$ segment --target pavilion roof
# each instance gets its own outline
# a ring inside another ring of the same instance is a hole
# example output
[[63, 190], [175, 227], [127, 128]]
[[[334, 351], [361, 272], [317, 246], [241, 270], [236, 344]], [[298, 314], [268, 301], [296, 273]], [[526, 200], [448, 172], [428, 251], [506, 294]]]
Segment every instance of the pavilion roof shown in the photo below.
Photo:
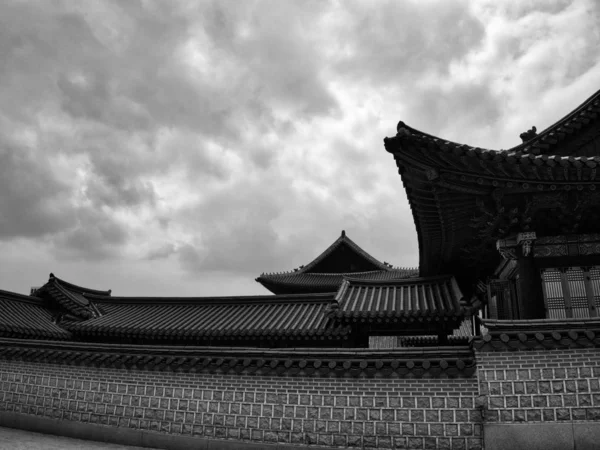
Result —
[[368, 280], [391, 280], [401, 278], [414, 277], [418, 275], [417, 269], [411, 268], [393, 268], [388, 270], [380, 270], [361, 272], [333, 273], [310, 273], [288, 272], [269, 274], [264, 274], [255, 279], [268, 289], [276, 293], [280, 291], [307, 292], [334, 292], [338, 290], [342, 283], [345, 277], [350, 277]]
[[43, 300], [37, 297], [28, 296], [16, 293], [0, 290], [0, 336], [15, 338], [24, 338], [58, 340], [69, 339], [71, 334], [56, 324], [54, 318], [54, 314], [45, 305]]
[[[357, 278], [377, 280], [403, 278], [417, 275], [417, 270], [412, 268], [395, 268], [390, 264], [377, 260], [354, 242], [342, 231], [341, 235], [326, 249], [310, 263], [292, 271], [273, 273], [263, 273], [255, 280], [276, 294], [283, 293], [334, 292], [340, 287], [345, 276], [349, 276]], [[352, 258], [355, 262], [358, 269], [350, 270], [348, 263]]]
[[[565, 222], [561, 227], [581, 230], [597, 223], [596, 215], [590, 211], [600, 205], [597, 189], [600, 182], [597, 172], [600, 162], [600, 154], [594, 144], [599, 128], [600, 92], [595, 94], [574, 111], [527, 142], [508, 150], [489, 150], [448, 141], [416, 130], [402, 122], [398, 124], [396, 136], [384, 140], [386, 150], [394, 155], [413, 214], [419, 240], [421, 276], [431, 276], [443, 273], [455, 273], [463, 279], [475, 279], [481, 274], [488, 273], [501, 259], [494, 247], [495, 241], [515, 232], [547, 228], [557, 214], [554, 209], [562, 206], [561, 219]], [[589, 208], [588, 220], [577, 215], [576, 206], [582, 209]]]

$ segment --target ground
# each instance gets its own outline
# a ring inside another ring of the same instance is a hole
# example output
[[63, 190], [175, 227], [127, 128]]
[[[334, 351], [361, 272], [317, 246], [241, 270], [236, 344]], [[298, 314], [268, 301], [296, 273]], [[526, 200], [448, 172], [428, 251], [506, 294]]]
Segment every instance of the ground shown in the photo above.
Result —
[[137, 447], [127, 446], [82, 440], [59, 436], [48, 435], [16, 429], [0, 427], [0, 450], [143, 450], [143, 447]]

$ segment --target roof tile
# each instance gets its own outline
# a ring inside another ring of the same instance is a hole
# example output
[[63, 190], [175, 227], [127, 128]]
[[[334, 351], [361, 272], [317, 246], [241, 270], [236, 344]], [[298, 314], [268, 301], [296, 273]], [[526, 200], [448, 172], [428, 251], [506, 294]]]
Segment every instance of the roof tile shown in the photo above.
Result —
[[49, 339], [53, 340], [70, 338], [70, 333], [63, 329], [53, 322], [53, 318], [51, 312], [45, 307], [41, 299], [1, 290], [0, 291], [0, 336], [9, 337], [43, 339]]
[[311, 273], [289, 272], [270, 274], [263, 274], [255, 280], [258, 281], [266, 287], [277, 286], [288, 288], [310, 288], [324, 292], [334, 292], [340, 287], [345, 278], [350, 277], [358, 279], [371, 280], [391, 280], [418, 276], [418, 269], [414, 268], [393, 268], [393, 269], [362, 272], [344, 273]]
[[198, 339], [281, 338], [292, 337], [298, 339], [325, 336], [335, 338], [342, 338], [349, 333], [349, 327], [334, 323], [325, 313], [334, 301], [332, 294], [315, 296], [275, 296], [252, 298], [231, 298], [179, 299], [175, 302], [164, 299], [131, 299], [114, 297], [109, 300], [96, 299], [95, 303], [104, 311], [105, 315], [82, 322], [73, 323], [65, 326], [76, 334], [83, 335], [124, 337], [150, 339], [166, 339], [183, 338]]
[[465, 315], [466, 309], [463, 304], [463, 296], [454, 278], [450, 276], [381, 281], [377, 282], [354, 279], [346, 279], [336, 296], [338, 305], [333, 304], [330, 310], [330, 315], [339, 319], [354, 320], [398, 319], [403, 320], [429, 320], [435, 317], [461, 317]]

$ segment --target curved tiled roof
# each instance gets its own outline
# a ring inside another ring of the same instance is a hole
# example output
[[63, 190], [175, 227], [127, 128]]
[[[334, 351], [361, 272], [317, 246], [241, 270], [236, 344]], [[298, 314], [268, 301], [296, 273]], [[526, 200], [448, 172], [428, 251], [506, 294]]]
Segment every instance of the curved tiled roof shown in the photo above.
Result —
[[[461, 176], [475, 175], [475, 184], [483, 186], [496, 182], [495, 187], [517, 182], [539, 184], [543, 187], [545, 183], [550, 185], [562, 182], [573, 183], [596, 180], [596, 169], [600, 161], [600, 156], [578, 156], [554, 154], [536, 154], [528, 147], [518, 146], [510, 150], [492, 150], [460, 144], [429, 135], [400, 122], [397, 128], [398, 134], [394, 137], [385, 139], [385, 146], [388, 151], [398, 155], [397, 162], [407, 164], [413, 163], [429, 170], [428, 176], [432, 178], [437, 176], [435, 168], [445, 168], [455, 172]], [[543, 135], [539, 135], [537, 139], [542, 140]], [[410, 143], [411, 147], [405, 145]]]
[[[498, 264], [500, 258], [493, 245], [494, 241], [516, 231], [528, 231], [536, 226], [545, 226], [530, 221], [522, 224], [509, 215], [515, 210], [524, 221], [527, 208], [526, 202], [531, 202], [531, 215], [552, 205], [557, 205], [550, 196], [573, 196], [573, 192], [592, 210], [600, 185], [600, 155], [590, 155], [596, 151], [599, 134], [600, 90], [574, 111], [530, 140], [509, 150], [489, 150], [447, 141], [412, 128], [402, 122], [398, 124], [396, 136], [384, 139], [385, 149], [393, 154], [403, 182], [411, 208], [418, 236], [420, 257], [420, 276], [429, 276], [450, 272], [460, 275], [461, 282], [484, 276]], [[533, 196], [541, 200], [536, 207]], [[577, 215], [573, 214], [572, 220], [577, 221]], [[575, 156], [579, 148], [582, 154]]]
[[67, 339], [71, 336], [69, 332], [63, 329], [54, 323], [52, 314], [44, 305], [42, 299], [35, 297], [27, 296], [11, 292], [0, 290], [0, 336], [8, 337], [59, 340]]
[[[472, 316], [468, 316], [463, 319], [458, 328], [454, 330], [452, 334], [447, 336], [448, 342], [453, 345], [462, 344], [466, 344], [476, 335], [473, 329]], [[398, 339], [401, 347], [406, 347], [436, 346], [440, 345], [439, 337], [434, 335], [422, 335], [420, 336], [399, 336]]]
[[454, 318], [463, 317], [466, 312], [463, 302], [463, 296], [454, 278], [450, 276], [436, 277], [374, 282], [355, 279], [346, 279], [336, 296], [337, 304], [333, 304], [330, 309], [330, 316], [341, 320], [364, 321], [431, 321], [446, 318]]
[[333, 294], [328, 295], [297, 296], [291, 295], [281, 296], [231, 297], [203, 298], [138, 298], [114, 297], [94, 300], [98, 307], [104, 312], [103, 316], [82, 322], [69, 324], [68, 328], [76, 335], [117, 337], [139, 339], [190, 339], [194, 340], [227, 339], [299, 339], [330, 338], [341, 339], [349, 333], [349, 327], [336, 324], [327, 317], [325, 311], [333, 301]]
[[86, 296], [97, 296], [99, 297], [110, 296], [111, 291], [102, 291], [85, 288], [64, 281], [59, 279], [51, 273], [49, 280], [46, 284], [36, 291], [36, 295], [45, 297], [49, 297], [60, 306], [75, 316], [81, 319], [88, 319], [99, 315]]
[[49, 276], [50, 280], [53, 280], [59, 283], [61, 286], [70, 291], [84, 295], [109, 296], [111, 295], [112, 290], [98, 290], [80, 286], [67, 282], [64, 280], [60, 279], [52, 273]]
[[270, 290], [284, 289], [298, 291], [334, 292], [338, 290], [342, 283], [345, 277], [350, 277], [368, 280], [389, 280], [401, 278], [405, 278], [417, 276], [419, 270], [411, 268], [389, 268], [386, 270], [382, 270], [362, 272], [342, 273], [311, 273], [289, 272], [270, 274], [264, 274], [255, 280], [258, 281]]

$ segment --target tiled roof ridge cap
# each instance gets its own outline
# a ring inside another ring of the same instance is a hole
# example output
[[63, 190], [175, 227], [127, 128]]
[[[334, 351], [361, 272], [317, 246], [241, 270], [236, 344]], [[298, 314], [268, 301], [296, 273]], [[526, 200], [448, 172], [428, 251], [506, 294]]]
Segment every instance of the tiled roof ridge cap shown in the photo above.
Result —
[[258, 296], [234, 296], [212, 297], [112, 297], [96, 297], [86, 296], [86, 298], [93, 298], [96, 303], [121, 303], [119, 304], [132, 303], [163, 304], [163, 305], [174, 304], [205, 305], [221, 305], [225, 304], [236, 305], [261, 304], [268, 303], [329, 303], [335, 301], [335, 291], [328, 293], [302, 294], [256, 295]]
[[43, 299], [39, 297], [28, 295], [0, 289], [0, 299], [10, 300], [39, 305], [43, 305]]
[[350, 284], [361, 284], [384, 285], [398, 285], [407, 284], [430, 283], [453, 280], [454, 276], [450, 274], [445, 275], [440, 275], [425, 277], [416, 277], [404, 278], [381, 280], [373, 280], [358, 278], [344, 277], [344, 282], [348, 282]]
[[[507, 150], [499, 149], [491, 149], [459, 143], [443, 138], [423, 132], [407, 125], [403, 121], [399, 121], [397, 125], [397, 136], [410, 136], [412, 137], [423, 138], [434, 141], [454, 147], [460, 147], [466, 150], [478, 150], [482, 152], [497, 153], [504, 152]], [[394, 139], [386, 137], [383, 142], [386, 143], [388, 139]], [[388, 152], [393, 153], [392, 151], [388, 150], [387, 145], [385, 147]]]
[[262, 273], [258, 278], [273, 276], [284, 275], [305, 275], [329, 277], [333, 275], [343, 276], [352, 274], [357, 275], [388, 272], [395, 271], [409, 272], [414, 271], [418, 271], [418, 268], [414, 267], [388, 267], [387, 270], [380, 269], [368, 271], [354, 272], [342, 272], [338, 273], [332, 272], [315, 272], [307, 273], [299, 271], [286, 271], [282, 272]]
[[585, 318], [563, 318], [557, 319], [549, 318], [539, 319], [517, 320], [484, 319], [481, 321], [485, 326], [491, 328], [508, 328], [513, 327], [518, 328], [526, 326], [557, 326], [560, 328], [567, 328], [571, 325], [579, 325], [583, 326], [588, 325], [600, 325], [600, 317], [587, 317]]
[[112, 290], [105, 290], [107, 291], [92, 289], [76, 285], [63, 280], [57, 277], [52, 273], [50, 273], [49, 278], [49, 282], [53, 281], [58, 283], [64, 288], [70, 291], [80, 294], [89, 294], [97, 296], [111, 296]]
[[587, 108], [597, 103], [600, 96], [600, 89], [590, 96], [572, 111], [537, 134], [535, 137], [509, 149], [506, 151], [512, 151], [525, 150], [539, 141], [544, 141], [546, 136], [547, 136], [561, 126], [570, 121], [578, 116], [583, 114]]

